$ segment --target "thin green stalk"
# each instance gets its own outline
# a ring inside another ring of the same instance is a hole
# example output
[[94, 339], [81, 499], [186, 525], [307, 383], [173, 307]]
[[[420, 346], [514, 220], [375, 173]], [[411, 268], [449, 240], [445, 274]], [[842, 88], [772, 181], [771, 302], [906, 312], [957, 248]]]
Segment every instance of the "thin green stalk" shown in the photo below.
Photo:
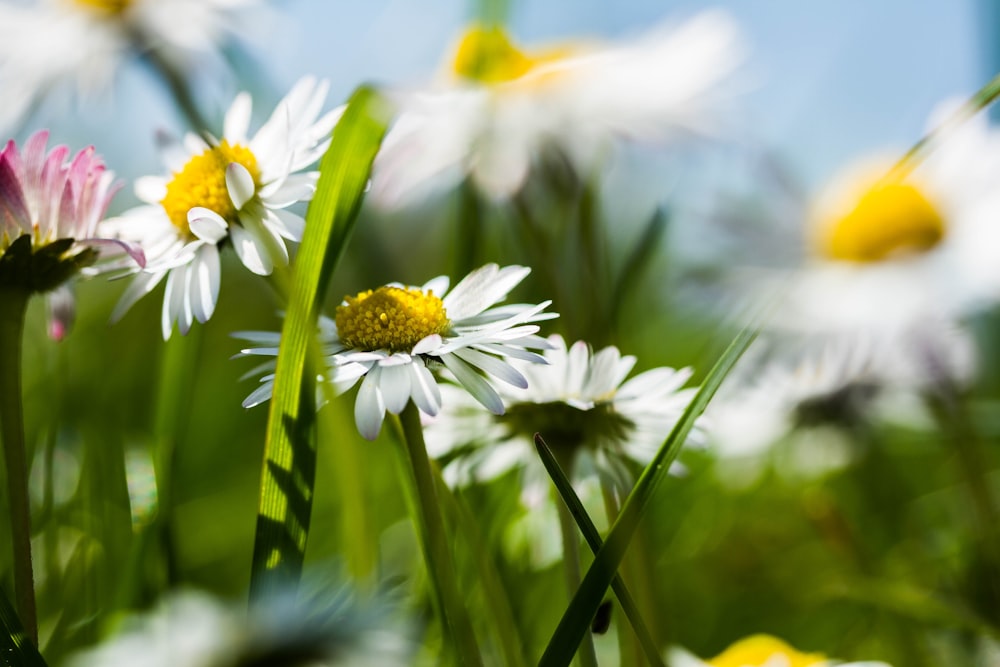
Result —
[[27, 289], [0, 288], [0, 435], [3, 445], [12, 528], [11, 545], [13, 554], [15, 597], [16, 608], [28, 637], [37, 645], [38, 635], [30, 540], [30, 504], [27, 485], [28, 473], [23, 418], [22, 393], [22, 342], [25, 318], [30, 293]]
[[[582, 578], [578, 537], [576, 528], [572, 516], [564, 503], [556, 499], [562, 545], [564, 572], [568, 595], [572, 596], [579, 586]], [[587, 632], [578, 650], [577, 656], [582, 667], [597, 667], [597, 661], [592, 632]]]
[[460, 200], [458, 213], [456, 241], [454, 247], [454, 275], [464, 275], [468, 273], [479, 265], [480, 249], [482, 245], [484, 218], [484, 206], [477, 188], [471, 179], [467, 179], [460, 188], [459, 195]]
[[888, 179], [893, 180], [904, 178], [915, 168], [918, 163], [946, 137], [980, 111], [994, 102], [1000, 95], [1000, 74], [997, 74], [942, 123], [932, 130], [909, 149], [905, 155], [898, 161], [888, 175]]
[[412, 485], [415, 504], [413, 520], [417, 525], [426, 565], [443, 618], [446, 638], [456, 645], [460, 665], [471, 666], [483, 664], [469, 615], [455, 579], [455, 568], [435, 487], [432, 466], [427, 453], [418, 409], [411, 401], [398, 417], [404, 447], [411, 474], [408, 481]]
[[170, 93], [173, 100], [181, 114], [193, 130], [197, 133], [209, 132], [210, 127], [206, 119], [199, 110], [187, 82], [179, 72], [158, 52], [156, 47], [148, 48], [149, 40], [137, 30], [132, 39], [138, 46], [143, 60], [161, 80]]

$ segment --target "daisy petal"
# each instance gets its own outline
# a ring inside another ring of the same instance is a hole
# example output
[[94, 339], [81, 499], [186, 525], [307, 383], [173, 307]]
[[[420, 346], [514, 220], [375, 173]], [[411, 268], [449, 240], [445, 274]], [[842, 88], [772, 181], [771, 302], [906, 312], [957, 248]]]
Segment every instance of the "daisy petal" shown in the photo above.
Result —
[[256, 187], [252, 176], [245, 166], [238, 163], [234, 162], [227, 165], [225, 177], [227, 189], [231, 200], [236, 210], [242, 209], [245, 204], [252, 199], [256, 191]]
[[410, 390], [412, 399], [419, 409], [426, 414], [432, 416], [437, 415], [442, 403], [440, 390], [431, 372], [418, 360], [408, 366], [411, 375], [410, 380]]
[[504, 406], [500, 397], [490, 384], [465, 362], [454, 355], [443, 355], [441, 360], [449, 370], [470, 394], [493, 414], [500, 415], [504, 414]]
[[373, 440], [379, 435], [385, 412], [385, 405], [379, 387], [379, 382], [381, 370], [380, 366], [374, 366], [365, 377], [359, 389], [355, 404], [355, 421], [361, 435], [368, 440]]
[[523, 389], [528, 387], [528, 380], [511, 365], [498, 358], [466, 347], [454, 353], [468, 363], [516, 387]]
[[230, 236], [233, 242], [233, 246], [242, 263], [251, 271], [258, 275], [269, 275], [273, 270], [273, 263], [267, 251], [266, 245], [262, 241], [239, 226], [233, 226], [230, 231]]
[[228, 225], [224, 218], [208, 208], [200, 207], [193, 207], [187, 213], [188, 224], [191, 232], [200, 239], [214, 245], [221, 241], [228, 234]]
[[411, 386], [411, 375], [408, 368], [412, 363], [382, 367], [379, 385], [386, 408], [391, 414], [399, 414], [404, 409], [410, 398]]

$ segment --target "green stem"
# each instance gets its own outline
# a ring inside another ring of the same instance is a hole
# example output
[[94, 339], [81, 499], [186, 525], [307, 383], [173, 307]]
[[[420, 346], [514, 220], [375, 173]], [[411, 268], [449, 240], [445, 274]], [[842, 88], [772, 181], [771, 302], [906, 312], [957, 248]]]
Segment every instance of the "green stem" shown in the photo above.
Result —
[[980, 111], [995, 101], [1000, 95], [1000, 74], [997, 74], [942, 123], [936, 127], [914, 144], [896, 164], [890, 172], [887, 178], [891, 180], [900, 179], [908, 175], [930, 151], [940, 144], [942, 140]]
[[478, 266], [478, 260], [482, 244], [484, 217], [483, 205], [479, 193], [471, 179], [467, 179], [460, 189], [459, 196], [460, 200], [458, 213], [456, 242], [454, 248], [454, 262], [455, 270], [453, 275], [465, 275]]
[[[557, 507], [562, 541], [564, 572], [568, 595], [572, 596], [579, 586], [582, 579], [580, 560], [579, 542], [574, 521], [564, 502], [557, 498], [555, 500]], [[592, 633], [587, 632], [579, 648], [578, 654], [579, 662], [582, 667], [597, 667], [597, 660]]]
[[162, 81], [169, 91], [180, 113], [195, 132], [200, 133], [207, 132], [210, 128], [205, 118], [199, 110], [192, 94], [185, 80], [180, 74], [157, 50], [156, 46], [149, 47], [149, 41], [141, 32], [137, 31], [132, 37], [144, 61]]
[[3, 445], [11, 518], [16, 610], [29, 637], [37, 646], [38, 636], [30, 541], [30, 506], [27, 483], [28, 473], [23, 418], [22, 393], [22, 340], [28, 301], [30, 294], [27, 290], [14, 288], [0, 288], [0, 429]]
[[427, 453], [418, 409], [411, 401], [403, 410], [398, 419], [410, 472], [409, 481], [412, 485], [414, 505], [414, 519], [439, 608], [444, 620], [445, 632], [457, 648], [459, 663], [465, 667], [483, 664], [469, 615], [459, 591], [455, 575], [455, 569], [435, 488], [433, 470]]

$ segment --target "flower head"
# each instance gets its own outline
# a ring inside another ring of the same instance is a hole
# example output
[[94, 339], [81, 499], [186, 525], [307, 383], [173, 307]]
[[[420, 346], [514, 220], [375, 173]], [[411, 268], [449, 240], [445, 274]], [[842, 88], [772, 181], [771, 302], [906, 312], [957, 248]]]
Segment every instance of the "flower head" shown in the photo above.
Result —
[[240, 32], [241, 14], [249, 7], [260, 4], [258, 0], [42, 0], [30, 5], [7, 2], [0, 4], [0, 86], [5, 92], [5, 102], [0, 108], [0, 129], [19, 122], [31, 108], [51, 91], [74, 88], [82, 95], [91, 95], [107, 87], [123, 62], [134, 56], [151, 54], [179, 72], [192, 72], [196, 63], [199, 70], [220, 68], [222, 42]]
[[677, 26], [660, 26], [630, 43], [604, 46], [581, 42], [530, 51], [521, 48], [499, 27], [471, 26], [460, 40], [440, 82], [421, 91], [399, 94], [402, 112], [389, 132], [374, 166], [372, 198], [383, 205], [396, 205], [456, 183], [468, 175], [489, 197], [505, 198], [519, 191], [532, 167], [550, 150], [560, 153], [581, 173], [589, 169], [614, 137], [659, 142], [684, 134], [702, 133], [713, 129], [722, 95], [720, 84], [735, 68], [740, 59], [735, 26], [725, 14], [710, 11]]
[[[527, 267], [487, 265], [474, 271], [450, 290], [448, 277], [440, 276], [419, 287], [390, 284], [347, 297], [337, 309], [334, 320], [322, 319], [319, 336], [327, 356], [328, 372], [325, 379], [340, 393], [362, 380], [355, 405], [355, 420], [362, 436], [372, 440], [379, 434], [386, 410], [398, 415], [411, 399], [424, 414], [435, 416], [442, 406], [442, 395], [432, 371], [444, 367], [470, 395], [494, 414], [504, 414], [504, 404], [500, 394], [482, 373], [514, 386], [526, 387], [529, 381], [510, 361], [516, 359], [531, 363], [545, 363], [545, 359], [531, 349], [545, 349], [550, 345], [536, 334], [540, 327], [533, 323], [553, 318], [557, 314], [544, 312], [550, 301], [536, 305], [518, 304], [494, 307], [531, 271]], [[244, 332], [235, 335], [266, 347], [244, 349], [240, 354], [276, 356], [280, 334], [265, 332]], [[251, 407], [269, 398], [273, 387], [273, 373], [263, 377], [261, 386], [244, 401], [244, 407]]]
[[312, 198], [318, 173], [304, 171], [325, 152], [338, 110], [320, 116], [328, 85], [306, 76], [297, 83], [255, 135], [248, 137], [252, 99], [245, 92], [238, 95], [226, 115], [222, 139], [187, 136], [183, 145], [171, 144], [164, 151], [171, 176], [142, 178], [136, 183], [136, 193], [147, 205], [130, 210], [112, 223], [121, 238], [141, 241], [150, 254], [150, 262], [126, 291], [112, 316], [115, 320], [166, 277], [166, 289], [161, 322], [164, 339], [169, 338], [175, 322], [185, 335], [194, 321], [205, 322], [211, 317], [217, 301], [220, 282], [219, 246], [229, 241], [244, 265], [255, 274], [266, 275], [289, 260], [286, 240], [300, 241], [305, 221], [286, 207]]
[[582, 340], [567, 348], [562, 336], [554, 335], [548, 338], [550, 347], [544, 354], [547, 365], [514, 364], [527, 380], [527, 387], [503, 387], [502, 394], [508, 409], [502, 416], [485, 415], [472, 409], [460, 396], [448, 401], [448, 408], [427, 427], [427, 441], [432, 455], [453, 457], [444, 472], [451, 481], [488, 480], [518, 466], [525, 471], [524, 498], [531, 504], [544, 494], [547, 480], [531, 441], [538, 432], [558, 457], [574, 467], [566, 472], [579, 479], [592, 470], [607, 475], [627, 488], [632, 477], [626, 462], [649, 463], [684, 411], [696, 390], [683, 388], [692, 373], [691, 369], [655, 368], [626, 379], [637, 361], [634, 356], [622, 356], [614, 345], [595, 352]]
[[107, 238], [111, 233], [104, 218], [108, 205], [119, 186], [91, 145], [72, 157], [67, 146], [56, 146], [47, 152], [48, 131], [39, 131], [31, 136], [20, 151], [12, 140], [0, 152], [0, 287], [22, 289], [31, 292], [54, 292], [55, 300], [50, 306], [55, 316], [51, 330], [55, 338], [61, 338], [72, 318], [72, 296], [65, 283], [87, 270], [103, 252], [103, 269], [119, 265], [115, 260], [144, 265], [144, 251], [137, 245]]

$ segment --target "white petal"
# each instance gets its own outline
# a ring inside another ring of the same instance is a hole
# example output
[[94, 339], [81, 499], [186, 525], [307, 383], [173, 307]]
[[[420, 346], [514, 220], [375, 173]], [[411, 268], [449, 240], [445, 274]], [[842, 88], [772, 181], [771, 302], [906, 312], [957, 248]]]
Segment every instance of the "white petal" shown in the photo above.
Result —
[[455, 354], [470, 364], [516, 387], [523, 389], [528, 387], [527, 379], [511, 365], [496, 357], [472, 349], [466, 348], [455, 352]]
[[148, 273], [144, 272], [137, 274], [133, 281], [123, 294], [113, 311], [110, 318], [112, 323], [119, 321], [124, 314], [141, 298], [154, 289], [167, 274], [166, 270]]
[[405, 407], [409, 400], [411, 383], [408, 367], [413, 363], [400, 365], [384, 366], [381, 371], [381, 377], [379, 385], [386, 408], [390, 413], [399, 414]]
[[220, 282], [220, 264], [218, 248], [214, 245], [208, 244], [199, 250], [198, 256], [190, 270], [192, 274], [190, 288], [191, 306], [194, 317], [200, 322], [204, 323], [212, 316], [217, 301]]
[[454, 355], [445, 355], [440, 359], [469, 393], [493, 414], [500, 415], [504, 414], [504, 406], [502, 400], [490, 384], [463, 361]]
[[236, 210], [240, 210], [254, 196], [256, 189], [253, 178], [249, 171], [241, 164], [233, 162], [227, 166], [225, 176], [227, 189], [231, 200]]
[[173, 324], [180, 316], [183, 308], [183, 288], [186, 270], [185, 266], [179, 266], [168, 272], [163, 307], [161, 313], [161, 329], [164, 340], [168, 340], [172, 334]]
[[365, 377], [359, 389], [355, 404], [355, 421], [361, 435], [368, 440], [374, 440], [379, 434], [384, 417], [385, 407], [379, 388], [379, 378], [381, 371], [380, 366], [374, 366]]
[[510, 266], [501, 269], [495, 264], [489, 264], [470, 273], [443, 298], [445, 308], [450, 318], [455, 321], [477, 315], [490, 306], [506, 298], [507, 294], [530, 273], [530, 267]]
[[136, 179], [134, 186], [134, 192], [139, 199], [150, 204], [158, 204], [167, 196], [167, 181], [161, 177], [153, 176], [147, 176]]
[[231, 143], [245, 144], [250, 122], [252, 110], [252, 100], [250, 95], [244, 91], [237, 95], [226, 114], [224, 121], [224, 137]]
[[233, 242], [233, 246], [242, 263], [252, 272], [259, 275], [269, 275], [273, 269], [273, 263], [263, 242], [239, 226], [233, 226], [230, 231], [230, 236]]
[[224, 218], [208, 208], [200, 207], [193, 207], [187, 213], [188, 224], [191, 230], [198, 238], [211, 244], [219, 243], [228, 233], [228, 225]]
[[273, 226], [277, 228], [283, 237], [289, 240], [297, 242], [301, 241], [304, 233], [305, 221], [303, 217], [289, 211], [280, 209], [274, 210], [269, 209], [268, 214], [277, 218], [281, 224], [275, 223]]
[[411, 354], [415, 355], [431, 353], [436, 349], [442, 345], [442, 337], [438, 334], [433, 334], [423, 338], [415, 344], [411, 351]]
[[411, 375], [410, 380], [410, 386], [411, 396], [414, 402], [421, 411], [430, 416], [435, 416], [440, 409], [442, 403], [440, 390], [432, 374], [419, 359], [407, 367]]

